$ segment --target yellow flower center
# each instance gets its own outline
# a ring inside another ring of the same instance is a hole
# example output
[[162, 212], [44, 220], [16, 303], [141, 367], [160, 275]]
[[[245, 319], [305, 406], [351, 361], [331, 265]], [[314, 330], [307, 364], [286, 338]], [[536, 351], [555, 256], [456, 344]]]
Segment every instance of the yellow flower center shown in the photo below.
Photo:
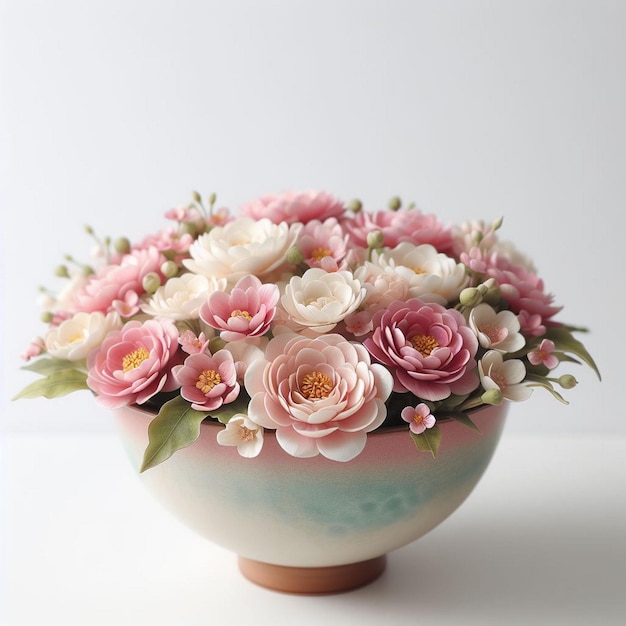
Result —
[[230, 317], [237, 317], [245, 319], [248, 321], [252, 321], [252, 317], [247, 310], [240, 310], [236, 309], [231, 312]]
[[427, 274], [428, 272], [428, 271], [421, 267], [412, 267], [411, 269], [417, 274]]
[[149, 358], [150, 355], [148, 351], [145, 347], [141, 347], [128, 354], [123, 358], [122, 363], [122, 368], [125, 373], [140, 366], [143, 361]]
[[195, 386], [205, 395], [209, 393], [213, 388], [221, 382], [221, 378], [218, 372], [212, 370], [205, 370], [201, 372], [198, 378]]
[[410, 341], [415, 349], [420, 352], [424, 356], [429, 356], [435, 348], [439, 347], [439, 343], [437, 341], [433, 336], [429, 335], [415, 335]]
[[311, 256], [315, 260], [319, 261], [323, 258], [330, 256], [331, 256], [331, 250], [330, 250], [326, 248], [319, 247], [312, 251]]
[[241, 441], [250, 441], [254, 439], [258, 429], [250, 429], [240, 424], [239, 429], [239, 437]]
[[303, 395], [309, 399], [318, 399], [328, 397], [333, 388], [333, 381], [325, 374], [318, 371], [313, 371], [313, 372], [305, 375], [302, 382], [300, 389]]

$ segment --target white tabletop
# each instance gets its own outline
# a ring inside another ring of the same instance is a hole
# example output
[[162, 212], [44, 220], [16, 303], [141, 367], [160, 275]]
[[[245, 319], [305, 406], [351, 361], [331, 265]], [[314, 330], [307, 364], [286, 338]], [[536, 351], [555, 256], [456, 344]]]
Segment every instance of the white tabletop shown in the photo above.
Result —
[[7, 625], [172, 624], [384, 624], [624, 624], [626, 619], [626, 441], [624, 437], [544, 439], [505, 434], [495, 457], [477, 489], [455, 514], [430, 534], [389, 556], [387, 571], [378, 581], [360, 590], [334, 596], [302, 597], [274, 593], [251, 584], [238, 573], [235, 556], [190, 532], [167, 513], [144, 491], [115, 436], [107, 433], [45, 435], [5, 433], [0, 440], [0, 624]]

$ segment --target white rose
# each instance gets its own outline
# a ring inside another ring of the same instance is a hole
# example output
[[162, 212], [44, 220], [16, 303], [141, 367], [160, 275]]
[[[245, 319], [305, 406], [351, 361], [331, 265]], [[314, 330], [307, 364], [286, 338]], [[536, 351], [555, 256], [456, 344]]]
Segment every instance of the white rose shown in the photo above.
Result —
[[350, 271], [341, 271], [328, 273], [319, 268], [313, 268], [306, 271], [302, 277], [294, 276], [287, 285], [281, 302], [289, 317], [289, 323], [309, 328], [318, 333], [326, 333], [332, 329], [348, 315], [356, 310], [365, 298], [366, 292], [360, 281], [356, 280]]
[[373, 262], [385, 269], [391, 269], [409, 283], [409, 296], [415, 298], [419, 298], [426, 302], [435, 302], [444, 306], [456, 300], [461, 292], [469, 283], [469, 277], [464, 264], [457, 263], [455, 259], [437, 251], [435, 247], [429, 244], [414, 245], [408, 242], [403, 242], [394, 248], [373, 255]]
[[302, 225], [298, 223], [290, 225], [284, 222], [277, 225], [265, 218], [258, 220], [244, 217], [233, 221], [222, 227], [215, 227], [199, 237], [191, 246], [189, 252], [192, 258], [183, 261], [184, 265], [193, 272], [218, 278], [226, 278], [230, 283], [248, 274], [260, 277], [274, 271], [284, 263], [287, 251], [294, 245]]
[[107, 334], [111, 331], [122, 327], [122, 322], [120, 316], [114, 312], [105, 315], [98, 311], [93, 313], [81, 312], [77, 313], [71, 318], [64, 321], [58, 326], [49, 331], [45, 338], [45, 348], [53, 357], [75, 361], [85, 359], [89, 353], [100, 346]]
[[209, 294], [218, 290], [222, 291], [226, 289], [227, 284], [225, 279], [217, 279], [191, 273], [187, 273], [177, 277], [173, 277], [167, 280], [141, 307], [144, 312], [155, 317], [162, 316], [175, 320], [197, 319], [199, 315], [199, 310]]

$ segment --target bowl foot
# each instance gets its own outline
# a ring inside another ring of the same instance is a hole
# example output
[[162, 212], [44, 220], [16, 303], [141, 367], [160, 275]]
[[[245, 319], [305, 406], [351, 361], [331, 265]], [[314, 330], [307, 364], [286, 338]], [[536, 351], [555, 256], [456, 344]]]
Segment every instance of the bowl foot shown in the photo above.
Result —
[[317, 595], [339, 593], [351, 590], [368, 584], [378, 578], [386, 568], [386, 555], [375, 558], [351, 564], [321, 567], [296, 567], [275, 565], [240, 557], [238, 562], [241, 573], [250, 581], [263, 587], [276, 591], [288, 593], [308, 595]]

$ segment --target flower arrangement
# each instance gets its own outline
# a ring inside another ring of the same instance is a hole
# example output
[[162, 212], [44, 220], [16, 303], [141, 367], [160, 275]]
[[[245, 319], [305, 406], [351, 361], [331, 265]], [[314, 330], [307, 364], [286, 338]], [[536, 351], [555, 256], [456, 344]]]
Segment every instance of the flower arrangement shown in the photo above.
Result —
[[261, 454], [265, 430], [274, 430], [281, 449], [296, 457], [324, 456], [335, 461], [348, 461], [363, 451], [369, 432], [403, 424], [419, 449], [436, 454], [442, 436], [437, 422], [453, 418], [473, 427], [472, 412], [482, 406], [526, 400], [536, 386], [545, 389], [561, 402], [567, 402], [556, 388], [571, 389], [577, 382], [571, 374], [552, 375], [561, 362], [584, 362], [599, 375], [595, 362], [573, 332], [585, 330], [555, 321], [557, 307], [530, 261], [512, 245], [498, 238], [502, 220], [443, 226], [439, 219], [393, 197], [386, 210], [367, 212], [359, 201], [345, 203], [325, 192], [291, 192], [261, 197], [242, 206], [239, 217], [217, 207], [214, 194], [206, 202], [195, 192], [191, 203], [166, 212], [173, 225], [139, 241], [98, 239], [91, 228], [86, 230], [98, 242], [92, 265], [79, 264], [69, 257], [56, 273], [67, 281], [59, 293], [43, 292], [45, 334], [34, 339], [24, 353], [28, 369], [42, 376], [15, 397], [58, 397], [77, 390], [91, 389], [98, 403], [113, 410], [133, 403], [154, 411], [142, 471], [154, 466], [197, 439], [203, 420], [220, 421], [217, 442], [235, 447], [244, 458]]

